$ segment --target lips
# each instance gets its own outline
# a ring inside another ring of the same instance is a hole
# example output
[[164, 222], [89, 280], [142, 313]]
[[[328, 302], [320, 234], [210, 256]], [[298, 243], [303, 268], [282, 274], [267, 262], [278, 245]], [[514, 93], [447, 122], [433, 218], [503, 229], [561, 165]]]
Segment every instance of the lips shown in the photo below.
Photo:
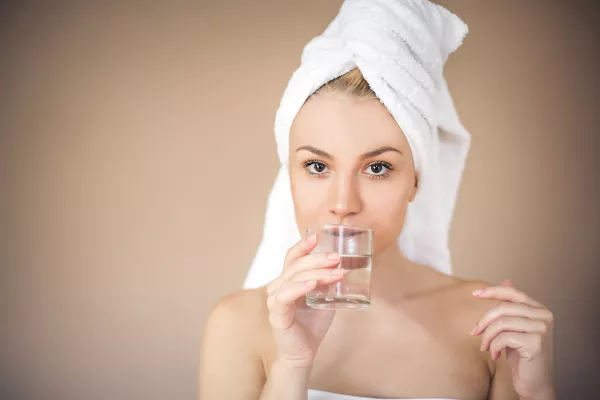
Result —
[[353, 225], [331, 224], [325, 224], [322, 228], [326, 229], [328, 235], [336, 237], [342, 236], [345, 237], [350, 237], [365, 233], [365, 230], [371, 230], [365, 227]]

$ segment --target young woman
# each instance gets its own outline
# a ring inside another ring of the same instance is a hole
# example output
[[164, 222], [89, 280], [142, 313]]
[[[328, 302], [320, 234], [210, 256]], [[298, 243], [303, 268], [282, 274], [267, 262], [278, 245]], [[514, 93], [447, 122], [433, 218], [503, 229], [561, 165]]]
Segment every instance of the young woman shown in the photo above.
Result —
[[[428, 54], [438, 52], [442, 61], [457, 48], [464, 35], [462, 22], [444, 9], [426, 1], [347, 1], [324, 35], [306, 47], [301, 67], [291, 80], [278, 113], [276, 135], [288, 185], [278, 186], [290, 190], [296, 231], [331, 223], [371, 227], [374, 237], [371, 306], [361, 311], [322, 311], [305, 307], [304, 296], [318, 285], [336, 282], [343, 278], [338, 269], [339, 254], [310, 253], [319, 239], [311, 235], [288, 247], [275, 275], [266, 284], [227, 295], [214, 307], [206, 323], [201, 352], [199, 394], [201, 400], [240, 399], [332, 400], [361, 399], [555, 399], [552, 377], [552, 312], [507, 281], [495, 287], [485, 282], [464, 280], [441, 271], [445, 260], [428, 254], [445, 254], [440, 241], [429, 240], [440, 232], [425, 229], [441, 221], [421, 219], [420, 215], [437, 215], [447, 229], [450, 218], [436, 209], [454, 201], [455, 187], [436, 191], [459, 183], [448, 171], [460, 171], [465, 146], [451, 133], [462, 132], [456, 119], [447, 118], [453, 111], [441, 74]], [[373, 49], [386, 56], [395, 49], [384, 42], [399, 43], [397, 63], [390, 64], [372, 54]], [[426, 106], [427, 82], [423, 83], [423, 70], [431, 76], [432, 107]], [[394, 72], [385, 67], [403, 62], [421, 64], [422, 72], [400, 65]], [[261, 246], [263, 255], [281, 250], [277, 246]], [[287, 223], [271, 216], [268, 226]], [[412, 240], [404, 247], [397, 244], [408, 234]], [[416, 135], [432, 135], [425, 146]], [[269, 259], [262, 257], [256, 264], [259, 271]], [[414, 80], [394, 80], [401, 73]], [[438, 46], [422, 37], [439, 38]], [[374, 32], [382, 35], [373, 43]]]

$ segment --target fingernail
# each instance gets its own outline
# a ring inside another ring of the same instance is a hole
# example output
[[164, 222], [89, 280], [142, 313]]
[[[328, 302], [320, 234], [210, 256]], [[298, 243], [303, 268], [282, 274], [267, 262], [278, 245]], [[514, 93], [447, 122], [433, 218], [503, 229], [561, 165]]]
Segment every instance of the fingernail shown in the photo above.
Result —
[[475, 290], [471, 293], [475, 296], [478, 296], [484, 293], [484, 290], [482, 289], [477, 289], [479, 290]]
[[307, 242], [310, 244], [312, 244], [316, 242], [316, 234], [311, 234], [311, 235], [307, 237]]
[[310, 287], [316, 284], [316, 280], [308, 280], [310, 281], [305, 281], [305, 285], [309, 287]]
[[331, 253], [327, 255], [328, 259], [333, 260], [339, 260], [340, 258], [339, 254], [337, 253]]
[[345, 274], [345, 270], [341, 269], [334, 269], [331, 273], [333, 276], [338, 277], [339, 277]]
[[472, 334], [470, 335], [474, 335], [478, 330], [478, 327], [477, 325], [473, 327], [470, 333]]

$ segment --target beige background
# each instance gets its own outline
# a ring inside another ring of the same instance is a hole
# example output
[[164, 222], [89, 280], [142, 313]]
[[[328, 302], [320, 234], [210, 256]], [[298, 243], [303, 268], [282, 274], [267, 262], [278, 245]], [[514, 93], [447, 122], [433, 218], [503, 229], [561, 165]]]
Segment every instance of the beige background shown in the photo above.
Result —
[[[0, 153], [2, 243], [1, 248], [1, 399], [190, 399], [195, 398], [198, 348], [207, 311], [222, 295], [240, 288], [260, 238], [265, 202], [278, 166], [272, 131], [274, 114], [287, 80], [298, 64], [303, 44], [322, 31], [338, 9], [340, 0], [258, 1], [164, 2], [164, 6], [114, 2], [89, 6], [60, 5], [4, 6], [0, 24], [1, 67]], [[598, 343], [598, 186], [596, 152], [598, 148], [597, 11], [581, 2], [449, 0], [442, 2], [469, 23], [471, 31], [464, 44], [447, 65], [447, 77], [461, 117], [474, 136], [451, 236], [456, 274], [496, 282], [507, 277], [556, 312], [556, 381], [562, 399], [582, 399], [599, 390]]]

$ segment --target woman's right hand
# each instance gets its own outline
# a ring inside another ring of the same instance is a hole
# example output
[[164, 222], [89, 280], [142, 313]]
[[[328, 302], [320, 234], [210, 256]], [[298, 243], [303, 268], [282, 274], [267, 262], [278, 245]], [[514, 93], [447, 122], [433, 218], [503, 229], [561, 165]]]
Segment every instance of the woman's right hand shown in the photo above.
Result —
[[339, 264], [339, 255], [335, 253], [309, 253], [316, 246], [318, 239], [314, 234], [301, 240], [288, 250], [281, 275], [267, 286], [269, 316], [269, 320], [272, 327], [277, 348], [277, 361], [293, 367], [302, 368], [311, 368], [317, 350], [329, 328], [336, 311], [324, 310], [317, 310], [307, 307], [304, 300], [305, 295], [319, 285], [329, 284], [339, 281], [343, 278], [343, 269], [333, 268]]

